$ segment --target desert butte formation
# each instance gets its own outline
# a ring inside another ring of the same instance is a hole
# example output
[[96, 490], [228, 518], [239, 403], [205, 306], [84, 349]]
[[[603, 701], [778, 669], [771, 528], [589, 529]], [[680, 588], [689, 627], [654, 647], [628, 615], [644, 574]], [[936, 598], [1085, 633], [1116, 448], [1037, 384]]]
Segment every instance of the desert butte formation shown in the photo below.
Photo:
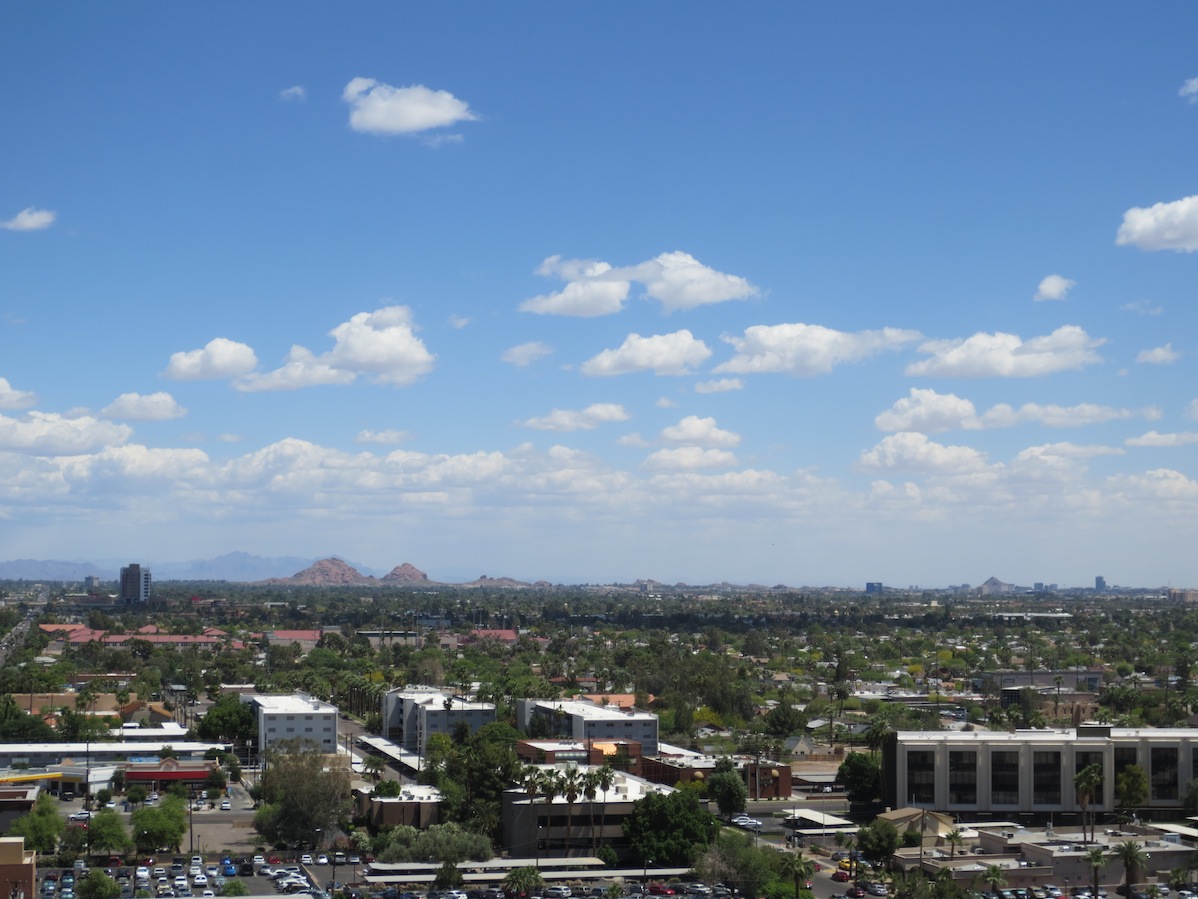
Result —
[[[381, 578], [363, 574], [340, 559], [328, 558], [316, 562], [307, 568], [288, 578], [273, 578], [260, 582], [265, 584], [299, 586], [427, 586], [441, 585], [444, 583], [430, 580], [425, 572], [408, 563], [397, 566]], [[444, 586], [482, 587], [548, 587], [553, 586], [545, 581], [530, 583], [508, 578], [490, 578], [484, 575], [474, 581], [463, 584]]]

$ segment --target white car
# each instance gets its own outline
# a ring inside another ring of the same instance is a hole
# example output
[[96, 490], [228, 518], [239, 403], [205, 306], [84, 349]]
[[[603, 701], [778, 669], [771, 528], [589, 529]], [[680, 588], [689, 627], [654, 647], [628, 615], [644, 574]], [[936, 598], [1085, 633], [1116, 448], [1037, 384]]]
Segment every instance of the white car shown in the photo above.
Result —
[[300, 863], [303, 864], [310, 865], [314, 863], [313, 857], [309, 854], [305, 853], [300, 857]]
[[230, 800], [226, 799], [221, 801], [219, 808], [223, 811], [231, 811], [231, 804]]
[[329, 860], [327, 854], [321, 854], [316, 857], [316, 865], [329, 865]]
[[208, 884], [208, 878], [206, 874], [197, 874], [192, 881], [194, 887], [206, 887]]

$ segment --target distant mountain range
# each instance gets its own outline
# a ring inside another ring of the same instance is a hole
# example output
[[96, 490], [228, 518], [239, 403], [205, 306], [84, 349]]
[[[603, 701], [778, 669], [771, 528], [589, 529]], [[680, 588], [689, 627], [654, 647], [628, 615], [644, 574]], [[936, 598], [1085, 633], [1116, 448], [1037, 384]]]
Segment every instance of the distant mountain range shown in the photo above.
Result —
[[[133, 562], [148, 564], [155, 580], [255, 582], [287, 577], [315, 562], [313, 558], [293, 557], [262, 557], [243, 552], [232, 552], [213, 559], [178, 562], [162, 562], [133, 559], [103, 559], [93, 562], [21, 559], [0, 563], [0, 580], [64, 581], [76, 582], [95, 575], [108, 583], [118, 581], [120, 568]], [[374, 573], [365, 565], [354, 565], [356, 569]]]
[[[220, 581], [305, 586], [401, 586], [445, 583], [430, 580], [427, 574], [409, 563], [404, 563], [379, 576], [372, 568], [333, 557], [315, 560], [298, 557], [262, 557], [243, 552], [233, 552], [213, 559], [171, 563], [148, 562], [155, 581]], [[90, 562], [21, 559], [0, 563], [0, 580], [19, 580], [61, 582], [80, 582], [91, 575], [107, 582], [115, 582], [119, 577], [120, 568], [135, 560], [104, 560]], [[529, 583], [509, 578], [491, 578], [484, 576], [458, 586], [520, 587], [551, 586], [546, 582]]]

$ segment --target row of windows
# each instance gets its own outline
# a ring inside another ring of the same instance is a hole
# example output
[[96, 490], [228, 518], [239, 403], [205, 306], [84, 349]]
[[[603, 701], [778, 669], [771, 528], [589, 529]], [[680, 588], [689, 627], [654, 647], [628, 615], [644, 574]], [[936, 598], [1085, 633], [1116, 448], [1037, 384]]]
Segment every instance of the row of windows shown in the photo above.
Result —
[[[1037, 805], [1059, 805], [1062, 801], [1062, 753], [1057, 750], [1037, 750], [1032, 753], [1031, 787], [1033, 803]], [[978, 752], [974, 750], [950, 750], [948, 754], [948, 802], [951, 806], [976, 804], [978, 800]], [[990, 798], [994, 805], [1019, 805], [1021, 756], [1020, 750], [995, 750], [990, 753]], [[1149, 778], [1152, 801], [1177, 801], [1180, 795], [1180, 750], [1176, 747], [1152, 747], [1149, 752]], [[935, 802], [935, 752], [931, 750], [908, 750], [907, 755], [907, 786], [912, 804], [931, 804]], [[1116, 746], [1114, 758], [1116, 776], [1129, 766], [1139, 762], [1138, 748]], [[1074, 754], [1075, 774], [1091, 764], [1103, 765], [1103, 752], [1078, 750]], [[1191, 776], [1198, 780], [1198, 751], [1193, 755]], [[1095, 795], [1102, 795], [1103, 785], [1100, 781]]]

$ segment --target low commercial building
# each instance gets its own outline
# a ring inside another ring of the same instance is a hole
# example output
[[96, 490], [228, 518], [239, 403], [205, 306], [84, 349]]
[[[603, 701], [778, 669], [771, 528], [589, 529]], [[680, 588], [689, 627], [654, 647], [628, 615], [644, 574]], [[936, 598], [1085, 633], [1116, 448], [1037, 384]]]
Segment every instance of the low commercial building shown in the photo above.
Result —
[[432, 786], [413, 784], [403, 785], [400, 795], [395, 797], [372, 796], [372, 789], [354, 789], [354, 803], [356, 814], [367, 820], [373, 829], [402, 825], [425, 829], [440, 822], [440, 804], [443, 798], [439, 790]]
[[[543, 795], [530, 796], [527, 790], [519, 788], [506, 791], [503, 795], [503, 831], [508, 841], [507, 851], [512, 857], [543, 858], [566, 856], [590, 856], [593, 842], [610, 847], [622, 855], [627, 852], [627, 841], [623, 832], [623, 821], [632, 812], [635, 802], [652, 793], [670, 794], [673, 788], [622, 772], [615, 772], [610, 790], [598, 792], [594, 800], [580, 798], [571, 804], [564, 795], [555, 796], [551, 802]], [[580, 775], [588, 770], [588, 766], [561, 765], [547, 766], [564, 772], [568, 768], [576, 768]]]
[[1097, 724], [1082, 724], [1075, 729], [1057, 730], [898, 732], [883, 746], [883, 787], [885, 804], [892, 807], [909, 804], [932, 810], [991, 819], [1027, 813], [1043, 820], [1053, 815], [1057, 822], [1078, 820], [1081, 805], [1073, 782], [1077, 773], [1093, 763], [1102, 767], [1103, 781], [1089, 807], [1100, 815], [1115, 811], [1115, 778], [1130, 766], [1137, 765], [1146, 772], [1150, 788], [1146, 804], [1133, 812], [1144, 818], [1181, 818], [1185, 795], [1191, 781], [1198, 777], [1198, 728], [1119, 728]]
[[640, 743], [644, 756], [655, 756], [658, 752], [659, 733], [657, 716], [651, 713], [632, 710], [627, 711], [577, 700], [565, 701], [529, 699], [517, 701], [517, 725], [521, 731], [533, 737], [548, 736], [572, 738], [576, 740], [598, 742], [621, 739]]

